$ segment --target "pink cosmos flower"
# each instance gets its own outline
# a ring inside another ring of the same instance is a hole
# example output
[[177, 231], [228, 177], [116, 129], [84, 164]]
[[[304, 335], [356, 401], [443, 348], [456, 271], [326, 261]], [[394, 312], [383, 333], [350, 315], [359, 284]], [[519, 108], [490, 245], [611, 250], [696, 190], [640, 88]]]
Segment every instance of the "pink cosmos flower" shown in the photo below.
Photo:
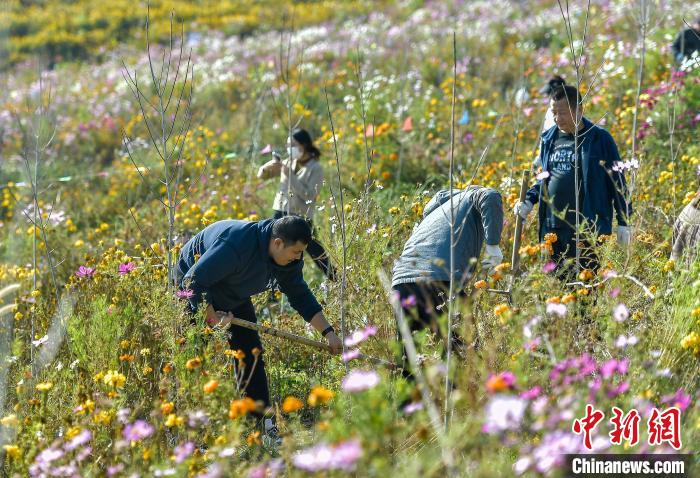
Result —
[[119, 264], [118, 271], [120, 275], [124, 275], [128, 274], [136, 268], [134, 267], [136, 267], [134, 262], [130, 262], [126, 263]]
[[547, 314], [551, 315], [555, 315], [560, 317], [564, 317], [567, 312], [567, 308], [565, 304], [557, 303], [547, 303], [546, 310]]
[[407, 415], [409, 415], [423, 409], [423, 403], [421, 402], [411, 402], [403, 408], [403, 412]]
[[322, 443], [298, 452], [292, 457], [292, 462], [294, 466], [300, 469], [311, 472], [316, 472], [326, 470], [341, 470], [349, 472], [353, 471], [357, 461], [363, 456], [363, 451], [359, 440], [354, 439], [346, 441], [334, 446], [327, 445]]
[[176, 446], [173, 453], [174, 457], [174, 461], [179, 464], [186, 460], [194, 451], [195, 447], [192, 442], [186, 442], [182, 444], [177, 446]]
[[524, 399], [529, 400], [536, 398], [540, 395], [542, 390], [540, 386], [534, 386], [534, 387], [521, 393], [520, 397]]
[[81, 265], [75, 273], [76, 276], [82, 278], [89, 278], [93, 276], [96, 268], [92, 268]]
[[360, 354], [359, 350], [355, 349], [346, 352], [342, 354], [342, 361], [346, 363], [360, 356]]
[[401, 300], [401, 306], [405, 309], [412, 308], [410, 307], [415, 307], [417, 303], [416, 297], [415, 295], [411, 295]]
[[621, 303], [615, 307], [613, 313], [613, 317], [616, 322], [623, 322], [629, 318], [629, 311], [625, 304]]
[[557, 268], [557, 264], [555, 262], [551, 261], [550, 261], [546, 263], [545, 263], [542, 270], [543, 270], [544, 273], [549, 273], [553, 271]]
[[376, 386], [379, 382], [379, 375], [374, 371], [351, 370], [342, 382], [342, 389], [347, 392], [358, 392], [368, 390]]
[[154, 427], [145, 421], [141, 420], [137, 420], [132, 424], [126, 425], [122, 431], [122, 435], [125, 440], [133, 442], [137, 442], [149, 437], [153, 434], [155, 430]]
[[495, 395], [486, 406], [486, 420], [482, 428], [483, 431], [490, 434], [496, 434], [508, 430], [514, 430], [518, 429], [522, 421], [527, 404], [524, 399], [508, 395]]
[[188, 299], [192, 297], [193, 297], [194, 293], [192, 290], [188, 289], [183, 289], [185, 290], [180, 290], [176, 291], [176, 297], [183, 299]]
[[364, 329], [353, 332], [350, 336], [345, 338], [345, 343], [346, 347], [354, 347], [364, 341], [371, 336], [375, 335], [377, 331], [376, 327], [372, 326], [369, 326]]
[[692, 400], [690, 395], [685, 393], [682, 388], [679, 388], [674, 395], [669, 395], [662, 397], [662, 403], [668, 404], [674, 407], [678, 407], [681, 411], [685, 411], [688, 407]]

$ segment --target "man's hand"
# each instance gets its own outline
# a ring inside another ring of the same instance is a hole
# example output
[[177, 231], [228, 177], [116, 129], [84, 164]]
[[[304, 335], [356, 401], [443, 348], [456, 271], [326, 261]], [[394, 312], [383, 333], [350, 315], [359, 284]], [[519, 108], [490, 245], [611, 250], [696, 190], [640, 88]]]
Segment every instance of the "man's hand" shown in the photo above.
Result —
[[619, 245], [628, 246], [631, 242], [631, 229], [627, 226], [618, 226], [617, 231], [617, 241]]
[[502, 262], [503, 258], [503, 255], [498, 245], [486, 245], [484, 257], [482, 261], [482, 267], [490, 271]]
[[231, 323], [231, 318], [233, 318], [233, 314], [219, 311], [215, 311], [210, 303], [206, 310], [206, 316], [205, 321], [208, 326], [213, 327], [224, 327]]
[[342, 353], [343, 349], [343, 345], [341, 339], [333, 332], [329, 332], [326, 336], [328, 343], [331, 348], [331, 353], [338, 355], [338, 354]]
[[523, 219], [526, 219], [529, 214], [532, 210], [534, 206], [530, 201], [527, 200], [523, 202], [518, 201], [515, 205], [513, 210], [515, 214], [519, 216]]

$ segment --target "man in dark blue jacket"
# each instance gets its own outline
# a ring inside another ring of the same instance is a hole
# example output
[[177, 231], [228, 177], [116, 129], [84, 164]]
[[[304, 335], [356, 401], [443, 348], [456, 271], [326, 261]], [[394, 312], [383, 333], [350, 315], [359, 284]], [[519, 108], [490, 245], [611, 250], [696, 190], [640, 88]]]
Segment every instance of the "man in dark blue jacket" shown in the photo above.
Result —
[[288, 216], [277, 220], [272, 219], [255, 222], [236, 220], [223, 220], [210, 225], [189, 240], [181, 250], [177, 266], [180, 279], [180, 288], [191, 290], [190, 307], [194, 313], [202, 302], [206, 302], [206, 322], [211, 326], [221, 327], [228, 326], [229, 342], [232, 350], [241, 350], [245, 355], [244, 383], [249, 380], [245, 393], [251, 398], [262, 403], [267, 408], [270, 404], [269, 388], [262, 355], [258, 355], [256, 367], [253, 350], [263, 351], [259, 335], [256, 331], [232, 325], [226, 315], [218, 312], [231, 313], [234, 317], [257, 323], [255, 310], [250, 297], [268, 289], [274, 280], [300, 315], [325, 337], [335, 353], [342, 353], [342, 342], [325, 319], [321, 307], [303, 279], [301, 257], [312, 237], [310, 227], [306, 220], [297, 216]]
[[[617, 217], [617, 241], [626, 246], [630, 241], [630, 232], [627, 221], [632, 212], [631, 207], [626, 198], [627, 190], [624, 176], [618, 165], [620, 158], [614, 139], [607, 131], [584, 118], [580, 94], [574, 86], [563, 86], [553, 92], [550, 102], [550, 107], [554, 116], [555, 126], [543, 133], [540, 148], [542, 171], [536, 184], [527, 192], [526, 201], [517, 203], [513, 211], [525, 219], [536, 203], [539, 203], [539, 237], [542, 242], [546, 234], [555, 233], [558, 239], [553, 245], [553, 259], [560, 264], [566, 259], [577, 257], [577, 247], [584, 243], [580, 231], [591, 232], [595, 235], [611, 235], [614, 209]], [[597, 260], [588, 247], [578, 254], [580, 265], [585, 268], [597, 269]], [[580, 226], [578, 237], [576, 232]]]

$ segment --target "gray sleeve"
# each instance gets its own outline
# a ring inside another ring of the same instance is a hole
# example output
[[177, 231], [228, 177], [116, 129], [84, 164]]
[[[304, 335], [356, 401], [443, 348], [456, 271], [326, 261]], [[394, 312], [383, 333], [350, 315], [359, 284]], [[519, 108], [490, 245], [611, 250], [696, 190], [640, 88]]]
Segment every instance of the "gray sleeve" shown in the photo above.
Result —
[[490, 188], [484, 188], [478, 195], [478, 200], [476, 204], [480, 215], [485, 233], [485, 241], [487, 245], [499, 245], [503, 228], [503, 216], [502, 199], [500, 193], [494, 189]]
[[[424, 208], [423, 213], [423, 218], [427, 217], [431, 213], [436, 209], [450, 199], [449, 190], [440, 190], [434, 195]], [[459, 192], [459, 190], [455, 189], [454, 192]]]

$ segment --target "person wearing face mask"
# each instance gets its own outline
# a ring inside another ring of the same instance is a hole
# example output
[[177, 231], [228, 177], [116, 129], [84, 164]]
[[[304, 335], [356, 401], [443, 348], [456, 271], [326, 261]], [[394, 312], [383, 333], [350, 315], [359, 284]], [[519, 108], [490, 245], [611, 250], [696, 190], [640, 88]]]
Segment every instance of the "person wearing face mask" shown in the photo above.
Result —
[[[287, 159], [283, 160], [273, 154], [273, 159], [259, 168], [257, 176], [262, 179], [279, 177], [279, 186], [273, 202], [274, 218], [280, 218], [289, 214], [304, 217], [312, 224], [316, 203], [323, 181], [323, 167], [319, 161], [320, 153], [319, 149], [314, 145], [310, 135], [305, 129], [296, 128], [287, 142], [291, 156]], [[313, 237], [308, 245], [307, 252], [326, 277], [333, 281], [337, 278], [336, 270], [331, 264], [327, 253], [322, 245]]]
[[620, 245], [629, 245], [632, 233], [626, 223], [632, 212], [631, 204], [626, 200], [627, 190], [624, 174], [618, 166], [621, 162], [616, 144], [610, 133], [584, 118], [580, 92], [574, 86], [560, 86], [552, 93], [550, 103], [555, 125], [542, 134], [540, 145], [540, 157], [542, 161], [542, 171], [537, 182], [527, 193], [525, 201], [516, 203], [514, 213], [525, 219], [532, 210], [535, 204], [539, 204], [539, 237], [542, 242], [548, 233], [556, 233], [557, 239], [552, 245], [554, 261], [559, 265], [570, 264], [561, 270], [568, 276], [571, 259], [577, 258], [577, 248], [581, 249], [579, 259], [581, 268], [596, 270], [598, 266], [597, 258], [586, 241], [577, 242], [576, 225], [580, 224], [597, 235], [611, 235], [614, 209], [617, 217], [617, 240]]

